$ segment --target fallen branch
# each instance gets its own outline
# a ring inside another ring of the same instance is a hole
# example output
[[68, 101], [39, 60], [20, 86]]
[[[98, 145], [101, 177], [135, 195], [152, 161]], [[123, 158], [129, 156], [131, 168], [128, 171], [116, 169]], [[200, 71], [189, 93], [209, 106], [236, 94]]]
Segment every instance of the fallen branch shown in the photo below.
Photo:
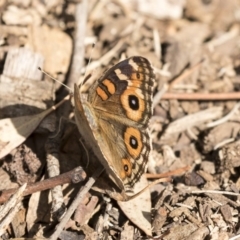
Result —
[[[66, 183], [72, 183], [70, 182], [77, 183], [86, 179], [86, 174], [81, 167], [78, 167], [68, 172], [62, 174], [58, 176], [47, 179], [36, 183], [27, 185], [27, 186], [22, 196], [26, 196], [39, 191], [43, 191], [49, 189], [50, 189], [58, 185], [62, 185]], [[0, 199], [0, 203], [3, 203], [7, 201], [11, 196], [11, 195], [15, 193], [19, 188], [12, 188], [14, 189], [5, 190], [1, 191]]]

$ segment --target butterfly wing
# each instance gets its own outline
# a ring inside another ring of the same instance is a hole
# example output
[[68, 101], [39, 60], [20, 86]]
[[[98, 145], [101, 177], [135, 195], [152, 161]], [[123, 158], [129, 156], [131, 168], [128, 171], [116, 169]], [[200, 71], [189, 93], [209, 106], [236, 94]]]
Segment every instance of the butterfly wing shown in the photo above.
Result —
[[101, 161], [103, 165], [111, 169], [110, 174], [113, 174], [121, 189], [126, 189], [130, 188], [138, 181], [145, 169], [148, 158], [151, 148], [151, 143], [147, 126], [152, 113], [152, 96], [154, 80], [154, 74], [150, 63], [146, 58], [134, 56], [117, 64], [111, 68], [90, 88], [86, 105], [85, 114], [91, 127], [93, 134], [104, 157]]
[[79, 131], [88, 145], [89, 145], [104, 167], [110, 178], [120, 189], [125, 189], [122, 181], [115, 172], [113, 167], [111, 163], [109, 164], [107, 160], [111, 155], [110, 148], [106, 148], [101, 144], [105, 142], [104, 137], [101, 133], [102, 132], [98, 126], [96, 117], [95, 117], [93, 108], [89, 102], [86, 102], [80, 95], [79, 89], [75, 83], [74, 90], [74, 99], [75, 107], [74, 111], [76, 124], [77, 124]]

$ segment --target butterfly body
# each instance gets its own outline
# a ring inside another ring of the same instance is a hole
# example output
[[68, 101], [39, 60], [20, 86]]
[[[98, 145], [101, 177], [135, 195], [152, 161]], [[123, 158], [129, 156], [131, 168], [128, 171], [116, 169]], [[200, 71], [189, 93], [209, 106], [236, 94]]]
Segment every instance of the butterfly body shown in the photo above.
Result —
[[147, 126], [152, 113], [152, 105], [151, 107], [154, 78], [153, 70], [148, 60], [142, 57], [132, 57], [117, 64], [104, 73], [103, 76], [90, 87], [87, 95], [82, 94], [76, 85], [74, 90], [75, 110], [75, 114], [76, 120], [80, 133], [92, 148], [94, 152], [106, 170], [109, 176], [120, 189], [125, 191], [132, 188], [134, 184], [138, 181], [145, 169], [148, 158], [151, 148], [151, 143]]

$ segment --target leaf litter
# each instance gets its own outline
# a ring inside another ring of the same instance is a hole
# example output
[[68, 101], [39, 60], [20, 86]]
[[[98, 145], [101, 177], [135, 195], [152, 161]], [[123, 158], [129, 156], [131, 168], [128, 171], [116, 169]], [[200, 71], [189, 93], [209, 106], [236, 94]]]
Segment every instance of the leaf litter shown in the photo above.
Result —
[[[150, 124], [153, 148], [148, 167], [148, 178], [152, 179], [161, 173], [170, 172], [188, 166], [190, 170], [183, 175], [173, 176], [173, 181], [157, 184], [138, 198], [128, 202], [118, 202], [105, 196], [106, 191], [114, 188], [103, 173], [96, 182], [79, 206], [85, 216], [79, 213], [71, 218], [59, 235], [59, 239], [107, 239], [134, 239], [155, 237], [159, 239], [235, 239], [240, 235], [239, 214], [239, 195], [240, 183], [239, 172], [240, 144], [239, 140], [240, 118], [239, 101], [240, 97], [239, 58], [239, 24], [238, 13], [240, 9], [240, 1], [172, 1], [164, 0], [160, 2], [156, 1], [89, 1], [86, 9], [80, 3], [57, 0], [46, 2], [26, 0], [22, 1], [1, 1], [2, 17], [0, 43], [1, 53], [0, 98], [1, 104], [0, 119], [0, 154], [3, 164], [1, 170], [9, 175], [0, 184], [1, 191], [26, 183], [33, 184], [48, 176], [46, 165], [46, 139], [53, 139], [54, 125], [57, 133], [61, 117], [66, 117], [71, 121], [65, 125], [60, 137], [59, 156], [60, 173], [64, 173], [81, 165], [89, 177], [101, 166], [72, 123], [74, 109], [66, 102], [56, 111], [47, 117], [56, 98], [58, 102], [66, 96], [66, 91], [58, 84], [52, 84], [48, 77], [39, 73], [35, 67], [36, 63], [60, 81], [72, 85], [67, 72], [75, 64], [75, 71], [71, 71], [70, 77], [79, 80], [89, 73], [93, 75], [96, 70], [102, 72], [122, 59], [135, 55], [147, 57], [154, 67], [156, 75], [154, 106], [154, 114]], [[53, 198], [51, 191], [42, 191], [25, 197], [9, 224], [1, 237], [5, 239], [14, 238], [50, 238], [57, 221], [61, 222], [51, 211]], [[62, 184], [62, 189], [64, 205], [68, 208], [82, 185], [80, 181], [74, 184]], [[14, 157], [22, 151], [21, 164], [13, 165]], [[69, 60], [75, 55], [81, 59], [75, 63]], [[74, 37], [77, 29], [81, 36]], [[71, 46], [77, 46], [78, 51]], [[94, 41], [95, 48], [91, 49]], [[9, 54], [9, 59], [4, 58]]]

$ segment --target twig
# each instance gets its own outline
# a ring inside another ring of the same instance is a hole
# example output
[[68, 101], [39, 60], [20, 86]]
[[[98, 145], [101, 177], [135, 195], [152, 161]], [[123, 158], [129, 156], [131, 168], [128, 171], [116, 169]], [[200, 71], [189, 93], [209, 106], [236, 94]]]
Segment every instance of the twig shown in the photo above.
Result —
[[178, 206], [190, 209], [191, 210], [193, 210], [193, 207], [185, 204], [179, 203], [174, 204], [177, 206]]
[[161, 98], [167, 100], [165, 99], [171, 100], [169, 99], [186, 100], [194, 100], [209, 101], [209, 100], [213, 101], [232, 100], [239, 100], [240, 98], [240, 92], [231, 92], [227, 93], [165, 93]]
[[[125, 46], [125, 42], [122, 40], [120, 40], [113, 48], [104, 55], [98, 60], [97, 61], [93, 61], [88, 65], [87, 70], [90, 71], [94, 70], [95, 69], [100, 66], [102, 65], [100, 64], [105, 64], [109, 62], [114, 56], [117, 56], [119, 51]], [[82, 68], [82, 73], [86, 71], [86, 67]]]
[[[79, 204], [74, 214], [73, 220], [79, 224], [80, 225], [82, 225], [88, 222], [91, 217], [93, 216], [96, 211], [96, 207], [99, 201], [99, 199], [97, 196], [87, 197], [86, 195], [84, 203]], [[87, 200], [89, 202], [86, 202], [86, 198]], [[100, 209], [98, 208], [97, 208], [98, 210]], [[88, 199], [90, 198], [90, 200]]]
[[70, 100], [70, 96], [71, 97], [69, 93], [67, 96], [66, 96], [59, 102], [55, 105], [48, 109], [49, 113], [50, 113], [55, 110], [59, 107], [64, 103]]
[[229, 238], [229, 240], [236, 240], [240, 239], [240, 234], [237, 235], [233, 237]]
[[76, 5], [75, 20], [76, 18], [76, 30], [75, 34], [74, 47], [72, 63], [70, 72], [67, 85], [72, 89], [73, 89], [74, 84], [78, 82], [81, 72], [83, 66], [83, 62], [85, 49], [84, 42], [86, 30], [87, 13], [88, 13], [87, 7], [88, 7], [88, 0], [84, 0], [82, 1]]
[[174, 85], [180, 82], [190, 75], [197, 69], [200, 67], [204, 60], [202, 60], [199, 62], [189, 69], [188, 69], [185, 71], [178, 77], [173, 80], [169, 86], [169, 88], [170, 90], [173, 86]]
[[161, 51], [162, 53], [161, 48], [160, 36], [158, 31], [156, 27], [155, 29], [154, 27], [153, 32], [154, 47], [155, 53], [160, 62], [161, 58]]
[[[6, 229], [22, 205], [21, 200], [23, 196], [23, 193], [26, 187], [26, 184], [25, 184], [18, 189], [18, 190], [11, 198], [1, 209], [1, 214], [0, 219], [2, 220], [0, 226], [0, 236], [3, 235]], [[3, 220], [1, 219], [4, 218]]]
[[161, 90], [157, 92], [158, 93], [154, 96], [153, 101], [153, 108], [155, 108], [162, 98], [164, 94], [166, 94], [167, 89], [168, 91], [168, 85], [166, 84], [164, 84]]
[[77, 208], [80, 203], [84, 200], [85, 196], [87, 193], [91, 188], [100, 174], [104, 171], [103, 167], [100, 171], [100, 169], [96, 170], [92, 177], [90, 177], [88, 181], [79, 191], [76, 197], [73, 201], [71, 205], [64, 216], [61, 221], [58, 225], [55, 231], [50, 237], [49, 239], [52, 240], [57, 240], [63, 229], [66, 225], [73, 213]]
[[227, 139], [226, 139], [219, 143], [215, 145], [213, 149], [216, 150], [223, 147], [223, 146], [227, 144], [235, 141], [235, 138], [229, 138]]
[[207, 47], [212, 51], [214, 51], [214, 48], [223, 44], [238, 36], [239, 34], [239, 26], [236, 24], [235, 24], [231, 27], [230, 31], [225, 33], [219, 37], [216, 38], [212, 40], [207, 43]]
[[[70, 182], [76, 183], [82, 181], [86, 178], [86, 173], [83, 171], [81, 167], [78, 167], [68, 172], [62, 174], [58, 176], [41, 181], [33, 184], [29, 184], [23, 194], [23, 196], [26, 196], [33, 193], [40, 191], [42, 191], [53, 188], [53, 187], [67, 183], [72, 183]], [[0, 202], [1, 203], [6, 202], [11, 196], [13, 194], [19, 189], [17, 188], [12, 188], [14, 189], [5, 190], [1, 191]]]
[[190, 169], [190, 166], [185, 166], [187, 167], [180, 168], [173, 171], [170, 171], [165, 173], [157, 174], [153, 174], [147, 173], [145, 174], [146, 178], [150, 179], [157, 178], [161, 178], [170, 177], [175, 175], [179, 175], [184, 173]]
[[[63, 131], [62, 118], [61, 119], [59, 123], [59, 129], [57, 129], [54, 137], [49, 136], [45, 144], [46, 155], [47, 169], [48, 174], [49, 178], [59, 176], [60, 172], [59, 155], [59, 148], [61, 140], [61, 136]], [[53, 218], [60, 219], [62, 215], [63, 215], [65, 210], [65, 206], [63, 197], [62, 186], [58, 185], [51, 189], [52, 201], [52, 208]], [[56, 121], [52, 122], [52, 124], [56, 126], [57, 125]]]
[[185, 116], [170, 123], [164, 133], [164, 137], [165, 136], [169, 134], [179, 133], [182, 132], [191, 127], [198, 126], [198, 125], [208, 121], [214, 119], [218, 118], [222, 116], [222, 111], [223, 111], [222, 107], [212, 107], [205, 110], [200, 111], [196, 113], [190, 114]]
[[14, 207], [17, 203], [18, 202], [19, 202], [22, 197], [23, 193], [24, 192], [26, 188], [26, 184], [24, 184], [14, 193], [16, 194], [12, 195], [8, 202], [0, 208], [0, 221], [2, 221], [2, 219], [6, 216], [10, 209]]
[[8, 226], [12, 221], [14, 217], [21, 207], [22, 206], [22, 202], [18, 202], [14, 207], [15, 208], [11, 209], [7, 217], [5, 218], [4, 219], [1, 223], [0, 226], [0, 235], [3, 235]]
[[228, 121], [235, 113], [240, 107], [240, 102], [238, 102], [228, 114], [222, 118], [217, 120], [217, 121], [212, 122], [207, 124], [207, 127], [214, 127]]
[[197, 190], [195, 191], [191, 191], [191, 193], [196, 194], [207, 193], [220, 194], [234, 196], [240, 196], [240, 193], [236, 193], [224, 191], [210, 190]]
[[[148, 189], [149, 189], [155, 185], [162, 182], [171, 182], [171, 179], [169, 178], [161, 178], [159, 179], [158, 179], [152, 182], [138, 192], [133, 195], [129, 195], [122, 191], [122, 193], [118, 197], [117, 201], [129, 201], [134, 199], [138, 197], [139, 196]], [[114, 196], [113, 194], [111, 197]], [[105, 191], [108, 192], [110, 191]], [[110, 194], [109, 195], [110, 197]]]

